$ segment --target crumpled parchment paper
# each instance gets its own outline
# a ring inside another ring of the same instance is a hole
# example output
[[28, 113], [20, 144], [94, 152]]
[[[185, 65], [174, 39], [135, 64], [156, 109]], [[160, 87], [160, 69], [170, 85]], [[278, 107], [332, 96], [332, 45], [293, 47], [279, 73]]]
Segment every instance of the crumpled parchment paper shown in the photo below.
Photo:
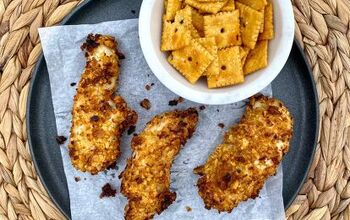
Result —
[[[162, 112], [177, 109], [184, 109], [190, 107], [198, 107], [202, 105], [185, 100], [176, 106], [169, 106], [168, 102], [179, 97], [161, 84], [149, 69], [141, 51], [138, 36], [138, 19], [132, 19], [88, 25], [60, 26], [39, 29], [42, 46], [49, 74], [53, 104], [58, 134], [68, 137], [71, 124], [71, 112], [76, 85], [71, 87], [71, 83], [78, 83], [86, 62], [80, 47], [89, 33], [98, 33], [112, 35], [118, 40], [120, 50], [127, 58], [121, 61], [121, 73], [118, 91], [132, 108], [138, 113], [139, 118], [136, 128], [137, 133], [141, 131], [145, 125], [153, 116]], [[230, 213], [219, 213], [215, 210], [208, 210], [204, 208], [204, 204], [197, 192], [196, 184], [198, 176], [192, 173], [194, 168], [204, 163], [217, 144], [221, 142], [223, 134], [229, 127], [238, 122], [244, 111], [246, 100], [237, 103], [223, 106], [205, 106], [205, 110], [199, 110], [199, 122], [196, 132], [183, 148], [173, 164], [171, 175], [171, 189], [177, 192], [176, 201], [160, 215], [156, 215], [153, 219], [202, 219], [284, 219], [284, 209], [282, 195], [282, 169], [280, 168], [276, 176], [270, 177], [261, 191], [259, 197], [242, 203]], [[125, 132], [121, 140], [121, 155], [117, 162], [117, 167], [94, 176], [77, 171], [72, 167], [67, 148], [68, 139], [61, 147], [62, 158], [69, 190], [71, 214], [72, 219], [123, 219], [125, 207], [127, 200], [120, 192], [120, 182], [118, 176], [125, 166], [126, 160], [131, 154], [130, 143], [132, 136]], [[117, 189], [117, 196], [100, 199], [101, 188], [107, 182]], [[139, 102], [148, 97], [152, 106], [148, 111], [140, 107]], [[273, 95], [270, 86], [261, 92], [266, 95]], [[145, 88], [145, 85], [155, 83], [148, 92]], [[224, 123], [225, 128], [219, 128], [218, 123]], [[187, 211], [186, 207], [190, 207], [193, 211]], [[80, 178], [80, 181], [76, 181], [76, 177]]]

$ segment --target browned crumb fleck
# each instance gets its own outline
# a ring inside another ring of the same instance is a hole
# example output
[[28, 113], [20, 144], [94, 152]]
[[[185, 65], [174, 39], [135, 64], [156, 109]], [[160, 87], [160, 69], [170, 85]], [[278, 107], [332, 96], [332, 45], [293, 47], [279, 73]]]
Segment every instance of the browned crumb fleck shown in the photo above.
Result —
[[151, 103], [148, 99], [144, 99], [140, 102], [140, 106], [147, 110], [149, 110], [151, 107]]
[[125, 59], [125, 55], [119, 51], [117, 51], [118, 58], [121, 59]]
[[115, 169], [116, 165], [116, 161], [115, 160], [112, 164], [107, 167], [107, 169]]
[[75, 81], [74, 83], [73, 81], [70, 85], [71, 87], [72, 85], [72, 87], [76, 85]]
[[205, 109], [206, 107], [203, 105], [202, 104], [199, 108], [201, 111]]
[[74, 177], [75, 182], [79, 182], [81, 179], [80, 177]]
[[192, 208], [188, 206], [186, 206], [186, 210], [187, 212], [191, 212], [192, 210]]
[[60, 145], [64, 144], [67, 139], [65, 136], [57, 136], [56, 139], [57, 143]]
[[225, 127], [224, 123], [219, 123], [218, 126], [223, 129]]
[[86, 49], [86, 50], [90, 51], [99, 46], [99, 43], [94, 39], [97, 38], [101, 37], [101, 35], [100, 34], [96, 34], [95, 37], [93, 35], [89, 35], [86, 40], [86, 41], [81, 47], [82, 50]]
[[96, 115], [95, 115], [91, 117], [90, 120], [92, 122], [98, 122], [99, 121], [99, 117]]
[[178, 100], [173, 100], [169, 101], [168, 105], [171, 106], [176, 106], [178, 104], [177, 101]]
[[115, 197], [116, 193], [116, 190], [112, 188], [112, 186], [108, 183], [106, 183], [102, 188], [102, 193], [101, 191], [100, 197], [101, 199], [105, 197]]
[[149, 91], [151, 88], [152, 87], [156, 84], [152, 83], [151, 84], [147, 84], [145, 87], [145, 89]]
[[122, 171], [118, 176], [119, 179], [123, 179], [122, 178], [124, 171]]
[[130, 126], [127, 132], [128, 135], [131, 135], [133, 132], [134, 134], [134, 132], [136, 128], [135, 126]]
[[184, 101], [185, 100], [181, 97], [177, 98], [179, 99], [176, 99], [169, 101], [168, 105], [169, 103], [169, 106], [175, 106], [180, 103]]

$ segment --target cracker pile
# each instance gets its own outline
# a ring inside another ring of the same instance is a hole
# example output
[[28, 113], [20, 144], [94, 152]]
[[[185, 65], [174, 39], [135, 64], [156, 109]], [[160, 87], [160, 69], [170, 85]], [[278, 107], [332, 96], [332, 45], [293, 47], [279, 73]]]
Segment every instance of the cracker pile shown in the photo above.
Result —
[[206, 77], [208, 88], [218, 88], [243, 83], [245, 76], [266, 67], [268, 63], [268, 41], [274, 38], [273, 9], [273, 5], [267, 0], [165, 0], [165, 13], [163, 16], [163, 27], [161, 43], [161, 51], [170, 51], [168, 59], [169, 63], [181, 73], [190, 83], [195, 84], [202, 77]]

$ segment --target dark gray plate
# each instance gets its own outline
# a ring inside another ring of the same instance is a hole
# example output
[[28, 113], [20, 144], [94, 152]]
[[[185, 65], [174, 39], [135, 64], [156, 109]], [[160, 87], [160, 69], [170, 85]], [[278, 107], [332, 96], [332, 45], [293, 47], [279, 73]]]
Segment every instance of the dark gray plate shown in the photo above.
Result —
[[[287, 63], [280, 74], [272, 83], [274, 97], [281, 99], [287, 106], [292, 113], [294, 120], [294, 135], [289, 152], [283, 162], [284, 181], [283, 184], [283, 196], [285, 207], [289, 206], [297, 194], [305, 178], [313, 157], [318, 133], [318, 102], [315, 88], [310, 69], [302, 52], [295, 42], [292, 51]], [[51, 97], [49, 81], [45, 60], [41, 56], [34, 73], [28, 100], [27, 118], [29, 143], [36, 169], [43, 183], [51, 197], [64, 214], [68, 217], [70, 216], [69, 196], [59, 147], [55, 140], [57, 134]], [[95, 23], [112, 20], [135, 18], [138, 16], [141, 0], [100, 0], [98, 1], [86, 1], [81, 5], [62, 22], [62, 24], [72, 24]]]

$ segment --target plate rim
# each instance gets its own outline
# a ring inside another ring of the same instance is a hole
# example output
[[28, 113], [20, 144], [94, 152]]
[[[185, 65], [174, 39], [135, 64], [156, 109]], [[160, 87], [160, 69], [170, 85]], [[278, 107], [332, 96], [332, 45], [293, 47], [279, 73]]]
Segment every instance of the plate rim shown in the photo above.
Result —
[[[319, 100], [315, 82], [310, 64], [301, 46], [295, 37], [292, 44], [296, 46], [302, 57], [301, 57], [305, 62], [307, 70], [307, 75], [311, 81], [311, 85], [314, 96], [315, 106], [315, 119], [316, 117], [315, 132], [311, 156], [311, 160], [308, 161], [308, 165], [303, 178], [302, 184], [300, 184], [297, 190], [292, 197], [293, 198], [284, 205], [285, 210], [287, 210], [293, 202], [297, 196], [304, 184], [309, 172], [314, 159], [317, 147], [317, 143], [319, 135], [319, 127], [320, 123], [319, 118]], [[55, 204], [57, 209], [68, 219], [72, 219], [71, 218], [70, 214], [63, 210], [50, 190], [48, 190], [47, 183], [44, 181], [42, 173], [39, 167], [37, 159], [33, 150], [32, 136], [30, 126], [26, 126], [27, 136], [29, 148], [34, 166], [38, 176], [41, 182], [53, 203]], [[26, 105], [26, 117], [25, 121], [27, 125], [29, 125], [31, 101], [34, 95], [33, 93], [33, 89], [35, 82], [38, 78], [38, 74], [42, 61], [43, 63], [44, 57], [42, 50], [41, 53], [33, 70], [31, 78], [30, 83]], [[74, 9], [59, 23], [56, 25], [65, 25], [78, 11], [82, 10], [91, 3], [95, 0], [85, 0]]]
[[315, 106], [316, 114], [315, 119], [316, 117], [315, 133], [316, 131], [315, 136], [313, 142], [313, 146], [311, 156], [311, 160], [308, 161], [308, 165], [305, 173], [302, 179], [303, 179], [302, 184], [300, 184], [297, 190], [292, 197], [292, 199], [286, 204], [284, 204], [285, 210], [287, 210], [295, 200], [301, 189], [304, 185], [310, 170], [312, 164], [314, 160], [314, 157], [316, 152], [318, 139], [320, 134], [319, 129], [320, 120], [319, 115], [320, 115], [319, 108], [319, 100], [316, 85], [311, 67], [309, 62], [301, 46], [297, 40], [298, 39], [294, 38], [294, 43], [298, 49], [301, 54], [302, 58], [305, 62], [308, 74], [307, 74], [311, 81], [313, 93], [315, 97], [315, 101], [316, 105]]
[[[58, 210], [68, 219], [71, 219], [70, 213], [67, 213], [59, 204], [56, 199], [52, 194], [52, 193], [48, 188], [47, 183], [44, 181], [43, 176], [38, 164], [37, 159], [33, 150], [32, 136], [30, 126], [26, 126], [27, 137], [29, 146], [29, 148], [32, 159], [37, 175], [40, 179], [40, 181], [44, 187], [51, 200], [55, 205]], [[33, 88], [35, 83], [34, 83], [37, 79], [38, 73], [40, 66], [44, 59], [43, 51], [41, 49], [41, 53], [36, 63], [31, 76], [30, 83], [27, 100], [26, 103], [26, 120], [25, 118], [26, 125], [29, 125], [30, 121], [30, 110], [31, 102], [33, 95]], [[81, 3], [74, 9], [60, 22], [56, 25], [64, 25], [79, 11], [85, 7], [89, 4], [95, 0], [85, 0]], [[69, 206], [70, 208], [70, 203]]]

